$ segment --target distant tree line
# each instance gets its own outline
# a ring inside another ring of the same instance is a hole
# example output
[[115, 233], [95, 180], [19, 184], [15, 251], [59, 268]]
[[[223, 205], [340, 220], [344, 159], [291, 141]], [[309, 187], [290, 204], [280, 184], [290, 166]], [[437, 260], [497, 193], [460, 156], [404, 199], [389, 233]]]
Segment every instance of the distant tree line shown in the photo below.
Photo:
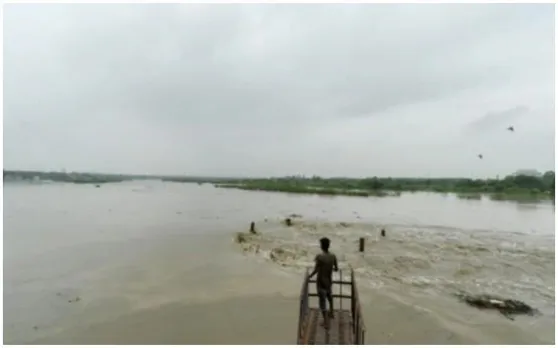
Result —
[[242, 179], [228, 182], [225, 186], [256, 190], [280, 191], [289, 192], [301, 192], [307, 189], [321, 189], [335, 191], [353, 192], [366, 191], [387, 191], [404, 192], [421, 191], [467, 193], [490, 193], [543, 194], [554, 195], [554, 171], [547, 171], [541, 177], [526, 175], [509, 175], [502, 179], [437, 178], [388, 178], [372, 177], [359, 179], [353, 178], [324, 178], [317, 176], [310, 177], [294, 176], [280, 178], [258, 179]]
[[185, 176], [168, 176], [146, 175], [105, 174], [103, 173], [87, 173], [79, 172], [31, 171], [9, 170], [3, 169], [3, 181], [31, 181], [35, 180], [61, 182], [76, 183], [93, 183], [97, 184], [104, 183], [118, 182], [130, 180], [158, 180], [191, 183], [201, 183], [205, 182], [216, 183], [232, 179], [230, 178], [216, 178]]

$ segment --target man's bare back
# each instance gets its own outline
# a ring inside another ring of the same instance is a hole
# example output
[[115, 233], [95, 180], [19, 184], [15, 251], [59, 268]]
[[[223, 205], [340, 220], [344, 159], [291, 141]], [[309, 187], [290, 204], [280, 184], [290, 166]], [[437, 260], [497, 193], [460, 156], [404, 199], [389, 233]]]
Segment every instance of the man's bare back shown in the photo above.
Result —
[[327, 289], [331, 290], [332, 284], [332, 275], [334, 270], [337, 270], [337, 260], [335, 254], [328, 252], [324, 252], [317, 255], [315, 259], [315, 262], [318, 270], [317, 275], [317, 284], [318, 288]]

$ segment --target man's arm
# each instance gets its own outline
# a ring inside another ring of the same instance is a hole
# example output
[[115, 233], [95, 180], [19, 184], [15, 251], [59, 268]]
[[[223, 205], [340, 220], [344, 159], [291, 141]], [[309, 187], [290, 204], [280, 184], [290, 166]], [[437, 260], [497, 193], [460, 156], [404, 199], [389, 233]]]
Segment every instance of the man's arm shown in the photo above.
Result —
[[336, 256], [334, 254], [334, 261], [333, 270], [337, 272], [338, 270], [338, 264]]
[[309, 278], [311, 278], [318, 273], [319, 266], [318, 257], [319, 256], [316, 256], [315, 261], [315, 265], [313, 271], [310, 273]]

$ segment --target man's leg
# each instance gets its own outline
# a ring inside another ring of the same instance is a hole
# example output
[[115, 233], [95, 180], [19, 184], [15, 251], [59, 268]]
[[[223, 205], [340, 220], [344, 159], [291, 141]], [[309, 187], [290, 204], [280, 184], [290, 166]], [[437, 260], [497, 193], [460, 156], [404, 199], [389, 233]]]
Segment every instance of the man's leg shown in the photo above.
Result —
[[328, 298], [328, 293], [326, 289], [320, 288], [317, 289], [319, 300], [319, 305], [324, 321], [324, 326], [327, 330], [329, 327], [329, 323], [327, 314], [326, 301], [327, 296]]
[[327, 291], [326, 295], [329, 303], [329, 316], [330, 318], [334, 318], [334, 311], [333, 302], [332, 291], [331, 286]]

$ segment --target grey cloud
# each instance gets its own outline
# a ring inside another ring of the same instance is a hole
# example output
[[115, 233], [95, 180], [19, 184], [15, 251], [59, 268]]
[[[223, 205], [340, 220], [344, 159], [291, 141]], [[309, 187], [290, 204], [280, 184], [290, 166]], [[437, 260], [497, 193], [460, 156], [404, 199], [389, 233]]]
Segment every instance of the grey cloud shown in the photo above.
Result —
[[[5, 6], [4, 66], [5, 166], [22, 167], [61, 166], [85, 170], [169, 172], [234, 175], [272, 175], [290, 173], [364, 175], [399, 175], [425, 172], [420, 159], [394, 164], [393, 158], [406, 154], [412, 145], [431, 167], [428, 172], [455, 176], [470, 164], [436, 162], [436, 158], [451, 156], [429, 146], [458, 147], [466, 154], [470, 147], [430, 128], [443, 125], [450, 134], [488, 110], [512, 109], [520, 100], [534, 110], [553, 110], [554, 24], [553, 6], [547, 5], [226, 5], [99, 5], [22, 5]], [[509, 166], [528, 167], [531, 159], [527, 158], [479, 170], [478, 175], [491, 175]], [[534, 145], [549, 164], [554, 153], [533, 140]], [[344, 128], [354, 139], [335, 137], [331, 130]], [[338, 153], [340, 166], [327, 160], [327, 155]], [[454, 110], [463, 101], [468, 100], [467, 113]], [[363, 160], [374, 156], [374, 163], [363, 165]], [[409, 127], [410, 119], [426, 120]], [[19, 140], [32, 135], [35, 139], [26, 143]], [[548, 116], [542, 116], [536, 122], [549, 122]], [[416, 135], [433, 133], [427, 140]], [[398, 143], [388, 140], [397, 133]], [[486, 105], [476, 105], [482, 97]], [[364, 133], [353, 127], [368, 129]]]

